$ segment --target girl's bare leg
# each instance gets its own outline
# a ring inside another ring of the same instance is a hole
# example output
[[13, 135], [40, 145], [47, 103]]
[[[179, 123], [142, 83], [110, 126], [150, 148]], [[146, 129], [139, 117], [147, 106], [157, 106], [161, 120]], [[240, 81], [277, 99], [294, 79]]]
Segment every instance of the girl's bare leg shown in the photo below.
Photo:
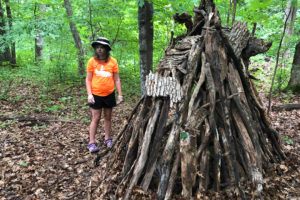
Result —
[[96, 143], [96, 137], [95, 137], [101, 116], [101, 113], [102, 109], [91, 109], [92, 119], [91, 124], [90, 122], [89, 133], [89, 144]]

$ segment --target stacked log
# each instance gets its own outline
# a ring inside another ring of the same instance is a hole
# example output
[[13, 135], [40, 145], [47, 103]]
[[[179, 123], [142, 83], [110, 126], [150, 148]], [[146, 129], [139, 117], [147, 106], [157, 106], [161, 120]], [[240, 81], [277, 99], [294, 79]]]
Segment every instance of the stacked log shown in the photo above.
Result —
[[[192, 29], [190, 33], [173, 41], [166, 51], [165, 56], [160, 62], [155, 73], [149, 74], [146, 81], [146, 93], [133, 111], [114, 148], [113, 157], [108, 165], [111, 173], [119, 172], [113, 181], [117, 183], [117, 187], [110, 190], [116, 197], [124, 199], [134, 199], [133, 193], [138, 190], [154, 192], [157, 199], [171, 199], [174, 194], [180, 195], [186, 199], [199, 198], [209, 191], [214, 191], [218, 192], [229, 188], [236, 188], [240, 196], [244, 195], [241, 188], [241, 181], [246, 180], [251, 181], [257, 193], [262, 191], [262, 176], [272, 163], [281, 161], [285, 156], [281, 149], [278, 133], [271, 127], [253, 84], [249, 78], [247, 64], [250, 57], [247, 53], [251, 44], [250, 35], [244, 23], [236, 23], [229, 33], [221, 28], [218, 15], [212, 1], [203, 1], [199, 7], [203, 16], [197, 18], [201, 22], [194, 22], [196, 28]], [[202, 24], [201, 33], [199, 28]]]

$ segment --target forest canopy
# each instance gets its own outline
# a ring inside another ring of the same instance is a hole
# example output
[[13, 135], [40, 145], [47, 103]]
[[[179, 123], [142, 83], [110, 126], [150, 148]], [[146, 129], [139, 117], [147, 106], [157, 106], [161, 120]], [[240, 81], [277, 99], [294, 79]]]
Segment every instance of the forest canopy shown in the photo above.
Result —
[[[83, 48], [84, 62], [92, 55], [91, 42], [96, 36], [105, 36], [113, 42], [113, 55], [118, 59], [124, 81], [130, 85], [138, 86], [139, 67], [137, 7], [143, 5], [144, 1], [128, 0], [124, 1], [116, 0], [109, 1], [105, 0], [71, 1], [73, 13], [71, 18], [67, 15], [63, 2], [56, 0], [47, 0], [39, 1], [29, 0], [23, 1], [7, 0], [1, 2], [1, 16], [2, 24], [0, 36], [1, 50], [3, 55], [8, 48], [15, 48], [16, 60], [16, 65], [19, 69], [26, 69], [26, 74], [30, 77], [38, 68], [40, 72], [42, 81], [67, 82], [78, 82], [77, 63], [77, 52], [69, 25], [71, 19], [76, 26], [81, 39]], [[243, 21], [247, 23], [249, 31], [253, 29], [254, 23], [256, 24], [255, 34], [260, 38], [273, 42], [271, 49], [265, 54], [270, 58], [275, 59], [280, 40], [289, 3], [281, 0], [269, 0], [265, 1], [255, 0], [248, 1], [238, 0], [235, 8], [232, 1], [217, 0], [215, 2], [219, 10], [223, 26], [231, 26], [233, 20]], [[176, 13], [187, 12], [193, 14], [193, 7], [200, 3], [195, 0], [185, 1], [181, 0], [177, 1], [152, 0], [154, 9], [153, 22], [154, 27], [153, 54], [153, 66], [157, 65], [163, 54], [170, 40], [172, 30], [176, 36], [186, 32], [184, 25], [174, 23], [172, 16]], [[299, 17], [295, 17], [291, 23], [293, 31], [290, 35], [286, 34], [284, 42], [281, 48], [281, 58], [285, 51], [290, 53], [288, 59], [281, 59], [281, 69], [278, 73], [276, 81], [278, 84], [277, 88], [282, 89], [287, 83], [290, 73], [292, 58], [299, 35], [300, 28]], [[42, 45], [42, 52], [37, 63], [36, 52], [37, 44]], [[271, 73], [271, 69], [264, 70], [261, 66], [259, 75], [266, 73]], [[253, 59], [259, 62], [264, 59], [261, 55]], [[139, 94], [139, 89], [133, 90], [127, 93]], [[9, 64], [2, 58], [1, 66]], [[297, 1], [292, 0], [291, 5], [297, 5]], [[296, 9], [295, 16], [299, 16], [299, 10]], [[8, 7], [10, 8], [11, 16], [7, 12]], [[133, 77], [134, 82], [129, 81]]]

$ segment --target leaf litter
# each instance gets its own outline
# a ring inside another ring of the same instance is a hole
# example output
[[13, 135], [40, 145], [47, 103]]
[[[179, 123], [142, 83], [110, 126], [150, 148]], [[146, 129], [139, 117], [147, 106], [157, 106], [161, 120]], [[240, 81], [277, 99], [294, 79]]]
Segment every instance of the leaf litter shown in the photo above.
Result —
[[[116, 187], [117, 181], [113, 176], [109, 182], [103, 179], [109, 166], [105, 163], [113, 154], [109, 152], [101, 158], [99, 167], [94, 167], [94, 160], [96, 156], [91, 154], [87, 151], [89, 115], [84, 88], [72, 87], [63, 92], [52, 94], [46, 98], [52, 103], [39, 99], [39, 95], [30, 95], [30, 84], [26, 84], [26, 96], [21, 96], [19, 101], [12, 101], [13, 91], [6, 100], [0, 100], [1, 116], [20, 116], [49, 119], [41, 122], [37, 121], [32, 122], [13, 120], [0, 120], [0, 200], [19, 199], [27, 200], [36, 199], [103, 199], [103, 192]], [[269, 171], [265, 173], [262, 197], [266, 199], [300, 199], [300, 163], [299, 159], [300, 149], [300, 109], [290, 111], [272, 111], [269, 116], [273, 127], [280, 133], [284, 151], [288, 158], [282, 162], [272, 165]], [[125, 124], [127, 119], [136, 102], [126, 102], [115, 108], [113, 116], [113, 132], [115, 137]], [[134, 199], [153, 199], [155, 195], [148, 193], [136, 188], [133, 194]], [[106, 148], [103, 143], [103, 121], [100, 121], [97, 138], [102, 151]], [[226, 199], [230, 196], [213, 193], [210, 199]], [[300, 96], [295, 96], [289, 101], [293, 103], [300, 103]], [[280, 104], [285, 101], [275, 96], [272, 103]], [[261, 94], [263, 102], [267, 103], [265, 96]], [[34, 87], [34, 94], [38, 93]], [[116, 171], [115, 178], [120, 171]], [[251, 191], [244, 191], [250, 195]]]

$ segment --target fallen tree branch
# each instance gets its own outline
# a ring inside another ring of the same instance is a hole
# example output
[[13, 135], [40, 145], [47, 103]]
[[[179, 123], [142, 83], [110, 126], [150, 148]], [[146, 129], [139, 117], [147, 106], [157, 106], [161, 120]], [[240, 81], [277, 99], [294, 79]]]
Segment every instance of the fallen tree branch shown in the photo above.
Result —
[[298, 109], [300, 109], [300, 104], [284, 104], [280, 105], [272, 106], [273, 109], [278, 111], [279, 110], [284, 110], [288, 111]]
[[69, 120], [57, 119], [50, 118], [44, 117], [37, 117], [21, 116], [0, 116], [0, 121], [13, 120], [20, 122], [29, 122], [33, 123], [46, 122], [59, 122], [72, 123], [77, 124], [77, 122]]

